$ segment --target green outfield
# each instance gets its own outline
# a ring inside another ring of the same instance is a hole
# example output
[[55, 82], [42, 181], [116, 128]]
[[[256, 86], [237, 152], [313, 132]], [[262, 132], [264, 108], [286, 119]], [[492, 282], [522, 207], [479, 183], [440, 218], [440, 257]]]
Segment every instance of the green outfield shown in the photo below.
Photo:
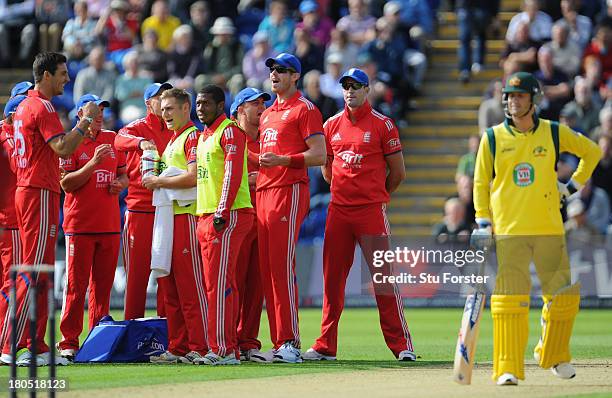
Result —
[[[310, 380], [325, 382], [336, 373], [338, 378], [355, 377], [348, 375], [384, 371], [390, 371], [406, 379], [424, 370], [436, 370], [445, 377], [439, 379], [440, 387], [453, 385], [451, 378], [451, 369], [457, 334], [462, 313], [461, 309], [407, 309], [406, 314], [419, 360], [414, 363], [398, 363], [387, 348], [379, 328], [377, 310], [369, 309], [347, 309], [343, 315], [340, 327], [338, 362], [306, 363], [295, 365], [269, 364], [244, 364], [239, 366], [211, 368], [206, 366], [133, 364], [125, 365], [76, 365], [58, 368], [58, 376], [68, 380], [70, 390], [76, 394], [118, 387], [152, 388], [156, 385], [168, 385], [185, 386], [195, 382], [246, 379], [261, 379], [283, 376], [305, 376]], [[572, 344], [573, 355], [577, 362], [587, 366], [580, 368], [580, 377], [588, 372], [588, 364], [604, 365], [612, 371], [612, 334], [610, 330], [612, 310], [583, 310], [579, 313], [574, 329]], [[305, 309], [300, 311], [301, 334], [304, 348], [310, 346], [318, 334], [321, 314], [321, 309]], [[485, 371], [490, 363], [492, 354], [492, 324], [489, 312], [484, 315], [478, 347], [477, 360]], [[528, 354], [537, 341], [539, 330], [539, 312], [534, 310], [530, 313], [530, 333]], [[265, 349], [270, 348], [268, 328], [264, 313], [260, 333]], [[2, 367], [0, 371], [0, 380], [7, 380], [9, 367]], [[20, 369], [20, 375], [26, 376], [26, 369]], [[46, 369], [40, 369], [40, 375], [46, 374]], [[609, 387], [612, 395], [612, 381]]]

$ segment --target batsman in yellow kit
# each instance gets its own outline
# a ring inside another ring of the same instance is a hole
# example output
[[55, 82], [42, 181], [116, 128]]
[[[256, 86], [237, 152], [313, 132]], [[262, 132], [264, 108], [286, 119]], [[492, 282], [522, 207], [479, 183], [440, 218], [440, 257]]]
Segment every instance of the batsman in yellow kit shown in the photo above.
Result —
[[[476, 160], [474, 188], [474, 202], [478, 227], [472, 234], [472, 244], [482, 247], [491, 243], [494, 231], [498, 262], [495, 290], [491, 300], [494, 334], [493, 380], [499, 385], [518, 385], [518, 379], [524, 379], [524, 357], [528, 336], [528, 318], [531, 284], [529, 266], [533, 261], [542, 289], [544, 302], [541, 319], [542, 327], [541, 338], [534, 351], [534, 357], [542, 368], [550, 368], [557, 377], [570, 379], [576, 375], [571, 363], [569, 344], [574, 320], [579, 310], [580, 285], [571, 283], [569, 261], [559, 203], [586, 183], [601, 157], [601, 151], [595, 143], [564, 125], [536, 117], [536, 103], [541, 95], [539, 83], [530, 73], [518, 72], [508, 77], [503, 92], [506, 121], [489, 129], [482, 136]], [[570, 152], [581, 159], [570, 181], [565, 183], [557, 181], [556, 166], [559, 152]]]

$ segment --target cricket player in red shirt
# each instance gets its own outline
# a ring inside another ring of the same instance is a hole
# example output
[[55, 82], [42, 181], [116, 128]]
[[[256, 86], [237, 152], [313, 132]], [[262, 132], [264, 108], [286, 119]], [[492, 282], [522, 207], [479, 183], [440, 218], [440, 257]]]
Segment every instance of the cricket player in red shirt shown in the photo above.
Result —
[[298, 292], [295, 271], [295, 251], [301, 224], [309, 210], [309, 193], [307, 167], [324, 165], [326, 158], [326, 151], [321, 112], [298, 91], [296, 85], [301, 73], [301, 62], [292, 54], [282, 53], [274, 58], [267, 58], [266, 64], [270, 69], [271, 90], [278, 96], [274, 104], [263, 112], [260, 124], [260, 169], [257, 180], [257, 216], [260, 265], [272, 340], [275, 351], [273, 361], [291, 363], [301, 362], [301, 345], [298, 321]]
[[239, 300], [236, 279], [237, 260], [242, 243], [251, 230], [254, 219], [254, 213], [250, 199], [248, 180], [246, 138], [245, 133], [231, 120], [226, 117], [224, 112], [225, 96], [221, 88], [214, 85], [207, 85], [197, 94], [196, 107], [199, 119], [207, 126], [199, 140], [197, 150], [197, 212], [200, 216], [198, 223], [197, 233], [205, 266], [205, 279], [208, 307], [208, 346], [210, 350], [204, 357], [194, 360], [195, 364], [214, 365], [240, 365], [236, 325], [237, 321]]
[[[21, 235], [23, 263], [31, 265], [42, 264], [55, 264], [55, 247], [59, 218], [60, 183], [59, 156], [68, 157], [74, 152], [84, 139], [85, 132], [100, 112], [99, 107], [94, 103], [88, 103], [83, 109], [83, 116], [71, 132], [65, 133], [58, 116], [50, 100], [53, 96], [62, 94], [65, 84], [69, 81], [65, 56], [58, 53], [40, 53], [35, 58], [33, 65], [35, 84], [34, 90], [28, 91], [28, 96], [18, 107], [13, 117], [14, 137], [17, 159], [17, 187], [15, 198], [18, 225]], [[48, 314], [47, 291], [48, 277], [44, 274], [39, 274], [37, 280], [37, 352], [22, 356], [17, 362], [21, 365], [28, 365], [35, 354], [38, 366], [47, 365], [49, 348], [44, 341]], [[17, 292], [17, 312], [18, 320], [17, 341], [22, 340], [30, 301], [26, 299], [30, 284], [18, 281]], [[7, 303], [0, 300], [0, 319], [4, 319], [7, 309]], [[56, 360], [61, 364], [67, 364], [66, 360], [60, 357]], [[6, 343], [3, 352], [8, 353], [10, 348]]]
[[[369, 85], [368, 76], [361, 69], [351, 68], [340, 78], [345, 102], [345, 109], [325, 122], [324, 128], [328, 152], [328, 162], [322, 169], [324, 178], [331, 184], [331, 198], [326, 223], [323, 254], [324, 296], [321, 335], [312, 347], [303, 356], [304, 360], [336, 360], [338, 325], [344, 304], [345, 286], [353, 260], [355, 245], [358, 241], [372, 272], [389, 272], [389, 265], [385, 265], [386, 269], [372, 267], [372, 250], [389, 250], [390, 229], [385, 209], [391, 195], [405, 178], [405, 167], [398, 130], [390, 119], [373, 109], [367, 100]], [[387, 345], [399, 360], [416, 361], [408, 326], [404, 317], [402, 300], [395, 284], [382, 286], [374, 284], [376, 301], [379, 311], [381, 328]]]
[[[89, 330], [93, 328], [101, 318], [109, 313], [110, 296], [120, 247], [120, 219], [118, 195], [128, 184], [128, 179], [125, 173], [125, 154], [114, 149], [115, 132], [101, 129], [103, 108], [110, 106], [109, 102], [91, 94], [84, 94], [77, 103], [77, 117], [82, 117], [82, 108], [91, 101], [100, 107], [100, 113], [89, 127], [83, 142], [71, 156], [60, 160], [60, 165], [64, 173], [60, 183], [65, 192], [63, 228], [66, 240], [66, 279], [60, 324], [61, 340], [58, 344], [61, 356], [72, 362], [79, 348], [79, 337], [83, 328], [83, 311], [86, 294], [88, 290]], [[98, 213], [101, 217], [91, 216]]]
[[[150, 274], [152, 235], [155, 210], [152, 204], [152, 195], [151, 191], [142, 186], [141, 165], [142, 150], [157, 150], [160, 156], [164, 151], [173, 134], [167, 127], [161, 116], [161, 97], [162, 92], [173, 87], [168, 83], [154, 83], [147, 87], [144, 94], [144, 100], [147, 107], [147, 115], [143, 118], [133, 121], [119, 131], [115, 139], [115, 148], [119, 151], [127, 152], [127, 174], [129, 179], [128, 192], [126, 199], [127, 209], [123, 234], [123, 255], [126, 274], [126, 285], [124, 311], [125, 319], [132, 319], [144, 316], [146, 300], [146, 292]], [[160, 316], [164, 314], [163, 307], [163, 296], [158, 285], [157, 304], [157, 311]]]
[[[195, 199], [190, 205], [182, 206], [173, 202], [173, 226], [171, 264], [170, 273], [166, 276], [157, 279], [162, 291], [168, 326], [168, 349], [159, 356], [151, 356], [150, 361], [154, 363], [193, 363], [196, 358], [202, 358], [208, 351], [206, 339], [206, 300], [203, 277], [203, 269], [196, 232], [197, 224]], [[191, 97], [185, 90], [174, 88], [163, 92], [161, 96], [162, 117], [168, 128], [174, 133], [161, 157], [162, 169], [173, 167], [185, 172], [174, 176], [153, 176], [145, 177], [142, 182], [146, 189], [154, 190], [162, 188], [176, 190], [195, 188], [197, 171], [196, 158], [196, 149], [198, 144], [199, 132], [190, 119]]]
[[[8, 302], [10, 293], [9, 269], [12, 265], [21, 264], [21, 245], [15, 206], [16, 176], [15, 147], [13, 137], [13, 115], [17, 107], [27, 96], [19, 95], [10, 99], [5, 106], [4, 111], [5, 120], [0, 121], [0, 152], [4, 152], [6, 156], [0, 157], [0, 168], [7, 173], [2, 185], [6, 189], [2, 196], [4, 202], [0, 206], [0, 253], [1, 267], [0, 283], [2, 299]], [[8, 315], [0, 320], [0, 347], [2, 347], [9, 338], [8, 331]], [[0, 362], [10, 364], [10, 356], [1, 355]], [[24, 338], [17, 344], [21, 348], [25, 347], [26, 342]]]
[[[261, 283], [257, 234], [257, 225], [255, 221], [250, 231], [243, 241], [237, 263], [236, 275], [239, 298], [239, 309], [237, 331], [241, 360], [256, 362], [271, 362], [271, 357], [267, 358], [265, 353], [260, 352], [261, 346], [258, 336], [263, 303], [263, 289]], [[230, 108], [230, 114], [237, 122], [246, 135], [248, 155], [247, 166], [251, 203], [255, 208], [256, 196], [256, 180], [259, 168], [259, 141], [258, 141], [260, 118], [265, 108], [265, 101], [272, 99], [269, 94], [248, 86], [238, 93]]]

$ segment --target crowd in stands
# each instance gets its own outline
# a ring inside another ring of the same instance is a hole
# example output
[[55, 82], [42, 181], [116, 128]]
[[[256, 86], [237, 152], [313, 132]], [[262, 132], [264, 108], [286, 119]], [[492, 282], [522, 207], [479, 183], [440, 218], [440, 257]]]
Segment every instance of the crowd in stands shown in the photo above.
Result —
[[[269, 71], [264, 64], [265, 59], [282, 52], [291, 52], [301, 59], [303, 76], [312, 71], [311, 80], [319, 80], [319, 90], [313, 89], [314, 102], [325, 105], [327, 115], [343, 106], [341, 91], [336, 80], [348, 68], [357, 66], [367, 70], [372, 83], [371, 100], [374, 107], [395, 118], [400, 118], [407, 109], [408, 98], [420, 90], [427, 64], [424, 48], [425, 40], [433, 34], [435, 17], [440, 1], [315, 0], [114, 0], [11, 0], [4, 6], [0, 4], [0, 67], [29, 67], [34, 54], [39, 51], [62, 51], [67, 55], [71, 81], [62, 97], [54, 101], [57, 108], [69, 111], [74, 108], [75, 99], [85, 92], [96, 94], [111, 102], [112, 119], [120, 126], [142, 116], [144, 109], [137, 99], [142, 97], [142, 90], [151, 82], [169, 81], [173, 86], [196, 92], [209, 82], [225, 87], [228, 105], [236, 93], [246, 85], [266, 89]], [[334, 107], [328, 97], [335, 101]]]
[[[506, 77], [518, 71], [525, 71], [534, 73], [542, 88], [542, 97], [538, 106], [538, 117], [553, 120], [558, 120], [598, 143], [603, 153], [603, 157], [588, 184], [568, 200], [563, 209], [563, 213], [567, 232], [588, 242], [593, 241], [588, 237], [612, 235], [612, 0], [571, 0], [551, 1], [523, 0], [523, 10], [510, 20], [505, 37], [506, 45], [500, 56], [499, 66], [504, 70], [504, 77], [491, 82], [480, 106], [478, 120], [480, 136], [488, 128], [505, 120], [501, 91]], [[465, 235], [465, 225], [473, 226], [474, 218], [469, 211], [473, 206], [470, 197], [463, 201], [460, 194], [473, 178], [473, 164], [478, 147], [479, 135], [469, 138], [469, 153], [462, 157], [457, 169], [457, 196], [446, 201], [444, 221], [434, 227], [434, 236], [443, 233], [454, 238]], [[579, 161], [569, 154], [561, 154], [558, 169], [560, 181], [568, 181]], [[472, 1], [484, 8], [486, 2]], [[457, 204], [457, 197], [464, 205]]]

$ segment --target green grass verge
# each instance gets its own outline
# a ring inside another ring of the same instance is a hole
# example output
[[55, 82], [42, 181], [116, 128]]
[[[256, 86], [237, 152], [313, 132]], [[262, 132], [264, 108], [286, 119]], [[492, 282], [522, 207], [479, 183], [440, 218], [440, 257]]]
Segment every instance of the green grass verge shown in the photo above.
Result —
[[[131, 364], [121, 365], [107, 364], [77, 365], [58, 368], [58, 377], [68, 378], [70, 390], [93, 389], [160, 384], [183, 383], [195, 381], [255, 378], [325, 372], [335, 372], [407, 367], [448, 367], [452, 362], [462, 309], [407, 309], [406, 313], [416, 350], [420, 357], [417, 363], [398, 363], [387, 348], [380, 331], [376, 309], [346, 309], [340, 322], [338, 361], [323, 363], [305, 363], [298, 365], [260, 364], [244, 364], [240, 366], [212, 368], [201, 366], [177, 365], [170, 366], [143, 364]], [[581, 310], [575, 323], [572, 344], [573, 357], [577, 359], [612, 359], [612, 341], [609, 334], [609, 320], [612, 314], [611, 310]], [[302, 309], [300, 313], [301, 332], [304, 349], [308, 348], [318, 335], [321, 316], [321, 309]], [[477, 361], [491, 361], [492, 351], [492, 321], [488, 311], [484, 314], [477, 352]], [[527, 357], [539, 338], [539, 311], [533, 310], [530, 314], [530, 333]], [[270, 349], [268, 324], [264, 312], [260, 334], [265, 350]], [[0, 380], [7, 380], [9, 373], [8, 366], [0, 369]], [[20, 375], [25, 377], [28, 371], [20, 368]], [[46, 369], [40, 369], [39, 375], [46, 375]], [[113, 313], [117, 320], [121, 318], [121, 313]], [[83, 332], [82, 339], [87, 335]]]

